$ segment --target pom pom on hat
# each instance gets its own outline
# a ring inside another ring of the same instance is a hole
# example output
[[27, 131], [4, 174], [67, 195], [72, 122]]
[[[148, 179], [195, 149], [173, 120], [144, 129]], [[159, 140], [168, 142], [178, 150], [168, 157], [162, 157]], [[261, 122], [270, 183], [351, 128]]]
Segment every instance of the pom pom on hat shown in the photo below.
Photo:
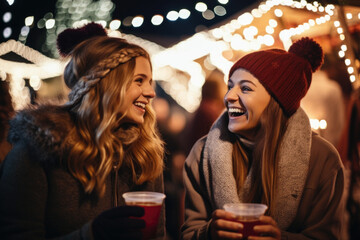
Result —
[[239, 68], [244, 69], [248, 71], [257, 78], [269, 93], [279, 104], [287, 116], [294, 114], [299, 107], [301, 99], [305, 96], [310, 86], [312, 78], [312, 73], [320, 67], [323, 61], [323, 52], [320, 45], [310, 38], [305, 37], [293, 43], [288, 52], [280, 49], [272, 49], [254, 52], [246, 55], [238, 60], [232, 67], [229, 73], [229, 78]]
[[305, 59], [310, 63], [312, 70], [312, 72], [314, 72], [322, 65], [323, 61], [323, 52], [321, 47], [318, 43], [311, 39], [307, 37], [305, 37], [297, 41], [292, 45], [291, 46], [288, 51], [289, 52], [293, 53]]
[[101, 24], [96, 24], [98, 23], [91, 22], [79, 28], [69, 28], [60, 33], [57, 38], [57, 47], [60, 55], [64, 57], [68, 56], [69, 54], [74, 48], [77, 45], [81, 42], [92, 37], [97, 36], [107, 36], [106, 30], [103, 28]]

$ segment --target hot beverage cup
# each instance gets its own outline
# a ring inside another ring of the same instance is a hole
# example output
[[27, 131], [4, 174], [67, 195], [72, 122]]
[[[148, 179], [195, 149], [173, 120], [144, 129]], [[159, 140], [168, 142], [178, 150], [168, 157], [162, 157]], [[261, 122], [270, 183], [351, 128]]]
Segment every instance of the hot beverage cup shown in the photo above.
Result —
[[265, 212], [268, 207], [264, 204], [250, 203], [228, 203], [223, 206], [226, 212], [227, 211], [233, 213], [236, 217], [236, 221], [242, 223], [244, 227], [242, 231], [241, 232], [243, 236], [243, 239], [247, 239], [250, 236], [258, 236], [259, 234], [252, 230], [255, 225], [260, 225], [261, 223], [259, 220], [260, 216], [264, 215]]
[[143, 217], [139, 217], [145, 220], [146, 226], [142, 231], [143, 235], [143, 240], [147, 239], [151, 239], [156, 237], [156, 232], [160, 214], [163, 201], [165, 197], [165, 194], [156, 192], [137, 191], [139, 192], [127, 192], [122, 195], [125, 201], [126, 205], [134, 205], [143, 207], [145, 212]]

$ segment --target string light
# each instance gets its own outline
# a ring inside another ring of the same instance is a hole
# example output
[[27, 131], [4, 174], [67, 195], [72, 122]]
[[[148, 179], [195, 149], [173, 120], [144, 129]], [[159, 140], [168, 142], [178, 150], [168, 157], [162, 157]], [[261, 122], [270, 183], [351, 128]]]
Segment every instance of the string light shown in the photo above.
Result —
[[[182, 89], [177, 91], [177, 96], [181, 95], [184, 99], [185, 90], [187, 95], [194, 94], [190, 99], [198, 99], [200, 95], [200, 83], [204, 81], [204, 77], [199, 68], [199, 72], [190, 72], [185, 69], [191, 69], [188, 67], [181, 68], [181, 64], [193, 64], [195, 60], [205, 56], [209, 56], [206, 61], [208, 66], [216, 67], [222, 71], [227, 79], [227, 73], [233, 63], [229, 60], [231, 56], [224, 57], [224, 53], [231, 53], [231, 50], [240, 51], [251, 51], [260, 49], [262, 45], [267, 46], [272, 46], [275, 42], [274, 30], [278, 25], [276, 19], [269, 20], [269, 25], [265, 27], [267, 35], [259, 35], [259, 29], [251, 25], [255, 18], [264, 15], [275, 7], [274, 13], [276, 17], [282, 17], [283, 13], [279, 6], [283, 6], [302, 9], [307, 9], [310, 11], [323, 14], [323, 16], [308, 20], [302, 24], [288, 29], [283, 29], [279, 32], [279, 36], [283, 43], [286, 50], [292, 43], [291, 37], [301, 34], [313, 27], [329, 22], [334, 14], [334, 6], [330, 5], [322, 6], [318, 3], [312, 4], [305, 1], [300, 2], [289, 0], [269, 0], [248, 12], [243, 13], [236, 18], [221, 26], [210, 30], [202, 32], [202, 39], [200, 42], [195, 40], [200, 35], [194, 35], [185, 41], [181, 42], [166, 50], [157, 54], [155, 58], [158, 66], [163, 64], [163, 68], [166, 64], [174, 68], [180, 69], [189, 73], [191, 79], [192, 91]], [[186, 109], [191, 112], [192, 109], [196, 109], [194, 103], [191, 107], [188, 101], [184, 102], [181, 98], [176, 100]], [[178, 58], [182, 59], [180, 64], [172, 63], [168, 63], [170, 59], [176, 59]], [[344, 59], [347, 47], [343, 46], [339, 53]], [[335, 26], [340, 27], [340, 22], [334, 21]], [[168, 84], [167, 90], [170, 91], [172, 84]], [[243, 28], [242, 34], [238, 31]], [[183, 55], [184, 52], [192, 54]], [[326, 126], [323, 121], [321, 126]], [[320, 126], [321, 119], [317, 123]], [[341, 32], [340, 37], [345, 35]], [[351, 79], [356, 77], [352, 75]], [[197, 79], [197, 74], [199, 81]]]
[[354, 72], [354, 68], [352, 67], [348, 67], [347, 70], [349, 74], [355, 73]]
[[172, 21], [176, 21], [179, 17], [179, 13], [173, 10], [169, 12], [168, 13], [166, 17], [168, 20]]
[[350, 75], [350, 78], [349, 78], [352, 83], [355, 82], [356, 78], [355, 75]]
[[181, 9], [179, 12], [179, 17], [182, 19], [186, 19], [190, 17], [191, 13], [188, 9]]
[[219, 16], [223, 16], [227, 14], [225, 13], [227, 13], [225, 8], [222, 6], [215, 6], [214, 9], [214, 13]]
[[[340, 58], [344, 58], [344, 63], [347, 67], [347, 71], [349, 75], [349, 79], [351, 83], [354, 83], [356, 80], [356, 78], [354, 74], [354, 67], [351, 66], [351, 60], [347, 58], [345, 58], [347, 49], [349, 48], [347, 46], [344, 42], [340, 47], [338, 54]], [[334, 25], [336, 28], [338, 34], [341, 41], [344, 41], [345, 39], [344, 31], [341, 25], [340, 21], [334, 21]], [[351, 13], [347, 13], [346, 16], [347, 19], [352, 19], [353, 17]]]
[[338, 34], [342, 34], [343, 33], [343, 29], [340, 27], [338, 27], [337, 30]]
[[121, 21], [117, 19], [113, 20], [112, 20], [109, 25], [109, 27], [111, 30], [115, 30], [119, 29], [121, 25]]
[[207, 6], [206, 4], [202, 2], [198, 2], [197, 4], [196, 2], [195, 9], [200, 12], [205, 12], [207, 10]]
[[218, 0], [219, 3], [223, 4], [227, 4], [228, 2], [228, 0]]
[[312, 129], [316, 130], [321, 129], [323, 130], [327, 128], [327, 124], [326, 120], [322, 119], [321, 120], [317, 119], [310, 119], [310, 124]]
[[151, 20], [151, 23], [156, 26], [161, 24], [162, 23], [164, 19], [163, 16], [159, 15], [154, 15]]
[[10, 27], [6, 27], [3, 31], [3, 36], [5, 39], [10, 37], [12, 33], [12, 28]]
[[20, 35], [25, 37], [29, 34], [30, 30], [31, 29], [27, 26], [23, 26], [20, 31]]
[[345, 59], [345, 61], [344, 61], [346, 66], [349, 66], [351, 64], [351, 60], [349, 59]]
[[133, 18], [132, 21], [132, 26], [135, 27], [139, 27], [143, 24], [144, 20], [145, 19], [141, 16], [137, 16]]
[[[197, 108], [197, 101], [200, 97], [202, 84], [205, 80], [205, 75], [200, 65], [195, 60], [206, 56], [208, 66], [216, 67], [225, 73], [225, 77], [232, 64], [230, 55], [228, 59], [223, 56], [224, 51], [230, 53], [234, 50], [239, 51], [251, 51], [259, 49], [263, 46], [272, 46], [275, 42], [275, 30], [278, 26], [276, 19], [271, 19], [268, 26], [264, 26], [266, 35], [259, 35], [259, 29], [251, 25], [255, 19], [263, 16], [271, 10], [277, 18], [283, 17], [282, 6], [299, 9], [305, 9], [323, 16], [310, 20], [288, 29], [282, 29], [278, 36], [283, 43], [285, 50], [291, 43], [291, 38], [296, 35], [302, 34], [311, 28], [325, 23], [331, 20], [335, 7], [330, 4], [323, 6], [317, 2], [309, 3], [305, 0], [298, 1], [288, 0], [267, 0], [252, 9], [229, 21], [222, 26], [209, 30], [203, 31], [167, 49], [159, 49], [152, 52], [154, 72], [159, 74], [157, 79], [164, 79], [168, 83], [164, 89], [173, 95], [177, 102], [190, 112]], [[52, 19], [55, 21], [53, 28], [47, 28], [48, 34], [48, 49], [54, 45], [54, 36], [70, 24], [83, 24], [90, 21], [95, 21], [107, 26], [114, 31], [123, 26], [141, 27], [145, 18], [136, 20], [137, 17], [129, 16], [122, 21], [118, 20], [112, 21], [110, 16], [115, 7], [110, 0], [103, 0], [96, 3], [83, 0], [58, 0], [57, 17], [47, 16], [37, 22], [38, 27], [45, 27], [47, 22]], [[216, 6], [212, 12], [204, 2], [198, 2], [195, 6], [195, 10], [201, 12], [204, 18], [210, 19], [216, 16], [223, 16], [227, 13], [224, 6]], [[179, 12], [175, 10], [172, 17], [165, 16], [168, 20], [187, 19], [192, 11], [183, 8]], [[180, 77], [168, 69], [169, 67], [189, 74], [190, 79], [185, 87], [176, 79]], [[344, 59], [348, 67], [353, 67], [346, 57], [347, 45], [342, 45], [338, 55]], [[151, 17], [151, 23], [156, 26], [161, 25], [165, 19], [162, 15], [158, 14]], [[335, 21], [334, 25], [341, 41], [346, 39], [339, 21]], [[80, 5], [85, 9], [84, 15], [70, 11], [70, 7], [75, 4]], [[229, 0], [217, 0], [221, 4], [226, 5]], [[352, 73], [349, 80], [355, 81], [356, 77]], [[152, 43], [149, 49], [159, 48]], [[137, 43], [143, 40], [136, 39]], [[356, 16], [360, 19], [360, 13]], [[121, 33], [121, 37], [126, 36]]]
[[202, 13], [203, 18], [205, 18], [207, 20], [213, 20], [211, 19], [215, 18], [215, 16], [214, 12], [208, 9], [206, 10]]
[[345, 56], [345, 52], [341, 50], [338, 52], [338, 54], [340, 58], [344, 58]]
[[34, 22], [34, 16], [29, 16], [25, 18], [25, 25], [27, 26], [31, 26]]
[[46, 29], [52, 29], [55, 25], [55, 19], [50, 19], [46, 21], [45, 24]]
[[12, 17], [12, 16], [11, 12], [6, 12], [5, 14], [4, 12], [3, 19], [4, 23], [7, 23], [11, 21]]
[[13, 52], [32, 63], [34, 64], [18, 62], [14, 63], [13, 61], [5, 60], [0, 58], [0, 72], [3, 72], [1, 78], [11, 75], [10, 87], [9, 91], [13, 99], [16, 110], [20, 109], [29, 104], [30, 100], [30, 96], [29, 89], [25, 87], [25, 79], [29, 79], [29, 84], [37, 92], [41, 87], [42, 83], [41, 79], [53, 78], [59, 76], [63, 73], [64, 63], [58, 60], [46, 57], [46, 56], [35, 50], [26, 46], [20, 42], [11, 39], [6, 42], [0, 44], [0, 56], [9, 52]]
[[15, 0], [7, 0], [7, 1], [10, 6], [13, 5], [14, 1]]

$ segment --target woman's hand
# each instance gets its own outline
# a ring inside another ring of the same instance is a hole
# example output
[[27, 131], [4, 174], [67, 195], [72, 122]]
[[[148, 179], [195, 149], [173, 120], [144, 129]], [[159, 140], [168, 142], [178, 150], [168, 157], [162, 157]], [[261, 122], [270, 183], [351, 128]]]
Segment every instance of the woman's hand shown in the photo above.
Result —
[[242, 224], [238, 222], [235, 222], [235, 216], [231, 213], [221, 209], [218, 209], [213, 212], [212, 217], [212, 221], [210, 224], [210, 228], [211, 240], [230, 239], [242, 239], [242, 235], [240, 232], [243, 228]]
[[258, 225], [254, 227], [254, 231], [260, 234], [262, 236], [250, 236], [249, 235], [248, 240], [280, 240], [281, 238], [281, 232], [277, 225], [276, 221], [271, 217], [269, 216], [262, 216], [261, 215], [260, 220], [263, 225]]
[[141, 229], [145, 228], [145, 220], [137, 218], [144, 215], [144, 208], [139, 206], [118, 206], [105, 211], [98, 215], [94, 220], [92, 224], [92, 229], [95, 240], [113, 240], [121, 239], [138, 240], [142, 239], [142, 234]]

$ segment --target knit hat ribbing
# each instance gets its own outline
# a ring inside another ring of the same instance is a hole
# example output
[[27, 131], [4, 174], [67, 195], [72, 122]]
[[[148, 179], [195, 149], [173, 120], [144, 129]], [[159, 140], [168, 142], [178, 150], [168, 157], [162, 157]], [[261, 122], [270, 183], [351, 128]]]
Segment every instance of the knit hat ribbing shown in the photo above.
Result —
[[259, 80], [265, 88], [280, 105], [285, 112], [286, 115], [290, 116], [300, 107], [300, 101], [305, 95], [310, 86], [312, 77], [312, 73], [318, 69], [322, 63], [323, 59], [323, 53], [320, 45], [310, 38], [302, 38], [291, 46], [288, 52], [280, 49], [273, 49], [254, 52], [246, 55], [237, 61], [230, 70], [229, 74], [230, 78], [234, 72], [240, 68], [247, 70]]

